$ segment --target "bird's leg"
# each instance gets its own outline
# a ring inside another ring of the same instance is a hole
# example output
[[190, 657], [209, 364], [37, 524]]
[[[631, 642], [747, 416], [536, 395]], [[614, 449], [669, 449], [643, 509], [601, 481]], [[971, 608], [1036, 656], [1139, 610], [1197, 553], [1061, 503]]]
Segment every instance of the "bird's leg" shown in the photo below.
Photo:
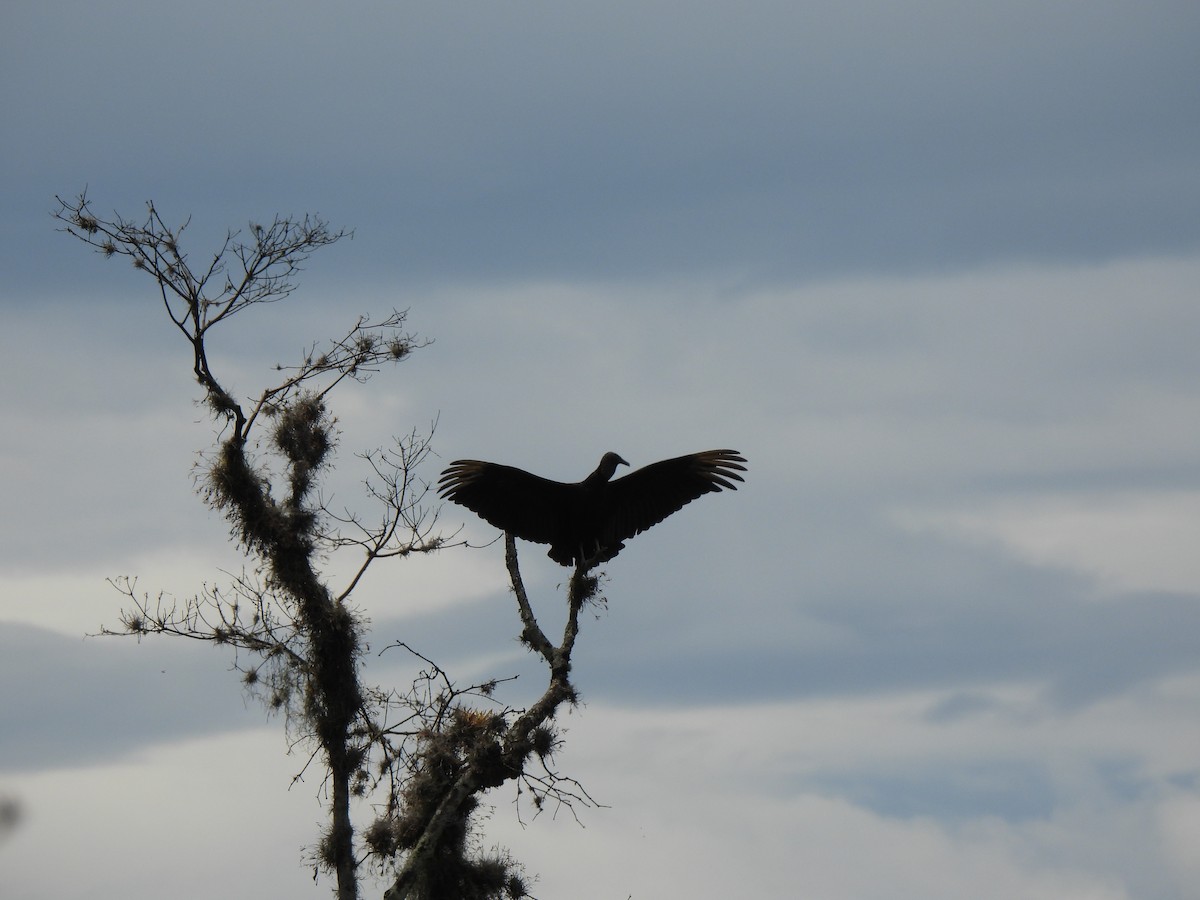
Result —
[[581, 545], [579, 559], [585, 564], [585, 569], [589, 570], [597, 565], [611, 560], [624, 546], [624, 542], [618, 542], [615, 546], [607, 544], [602, 540], [598, 538], [593, 542], [591, 554], [584, 554], [584, 545]]
[[602, 561], [601, 559], [603, 548], [601, 542], [597, 539], [593, 544], [592, 551], [590, 554], [585, 552], [585, 546], [582, 542], [579, 546], [579, 559], [585, 571], [589, 570]]

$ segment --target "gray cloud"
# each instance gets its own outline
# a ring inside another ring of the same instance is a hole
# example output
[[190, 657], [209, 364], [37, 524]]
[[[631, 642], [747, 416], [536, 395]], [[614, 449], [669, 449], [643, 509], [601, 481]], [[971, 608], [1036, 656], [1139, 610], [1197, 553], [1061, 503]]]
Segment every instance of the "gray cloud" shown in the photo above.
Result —
[[[127, 571], [184, 593], [230, 561], [225, 525], [192, 495], [188, 467], [213, 430], [194, 407], [186, 356], [140, 273], [92, 258], [52, 231], [51, 196], [88, 185], [98, 207], [135, 215], [149, 197], [174, 221], [191, 215], [197, 257], [250, 217], [314, 209], [358, 234], [312, 260], [296, 298], [257, 317], [218, 350], [240, 393], [254, 394], [269, 370], [360, 313], [412, 307], [412, 326], [438, 342], [338, 404], [342, 454], [326, 495], [351, 504], [362, 494], [353, 454], [441, 415], [435, 448], [447, 458], [481, 456], [574, 480], [610, 448], [639, 465], [670, 454], [732, 444], [750, 458], [749, 482], [735, 495], [706, 498], [634, 541], [611, 566], [607, 610], [586, 619], [576, 665], [585, 700], [627, 716], [636, 735], [653, 716], [663, 758], [691, 760], [694, 734], [662, 713], [719, 717], [745, 713], [731, 769], [752, 749], [787, 772], [800, 800], [827, 799], [809, 839], [845, 813], [838, 842], [856, 845], [865, 822], [888, 838], [1000, 817], [1014, 828], [987, 845], [1010, 874], [1037, 859], [1026, 880], [1056, 897], [1060, 864], [1084, 887], [1162, 898], [1187, 865], [1142, 846], [1143, 816], [1186, 838], [1197, 784], [1178, 737], [1195, 690], [1196, 593], [1133, 588], [1044, 545], [1022, 556], [986, 529], [956, 533], [956, 516], [985, 517], [1003, 501], [1036, 525], [1041, 500], [1086, 511], [1089, 499], [1141, 491], [1151, 512], [1158, 497], [1200, 485], [1195, 247], [1200, 237], [1196, 95], [1196, 4], [810, 4], [402, 5], [390, 7], [167, 5], [128, 1], [102, 7], [17, 2], [0, 37], [0, 90], [13, 178], [0, 187], [3, 349], [11, 373], [1, 387], [7, 504], [0, 561], [10, 582], [0, 656], [5, 721], [0, 761], [11, 772], [121, 758], [145, 746], [261, 723], [222, 654], [171, 642], [84, 641], [36, 626], [92, 631], [105, 614], [66, 590]], [[457, 679], [519, 673], [501, 696], [523, 705], [541, 674], [515, 639], [516, 622], [496, 547], [493, 589], [405, 604], [427, 584], [400, 565], [381, 570], [360, 593], [376, 649], [401, 638], [444, 664]], [[770, 709], [838, 709], [866, 735], [885, 728], [873, 759], [853, 758], [772, 717]], [[717, 842], [742, 863], [803, 819], [771, 787], [747, 806], [747, 824], [771, 809], [786, 826]], [[553, 617], [563, 573], [532, 546], [522, 556], [539, 605]], [[368, 678], [404, 684], [407, 663], [395, 652], [370, 660]], [[963, 884], [980, 884], [973, 856], [948, 838], [943, 852]], [[654, 787], [647, 746], [632, 736], [619, 780], [635, 769]], [[1018, 691], [1040, 725], [1024, 731], [1004, 696]], [[451, 509], [444, 520], [485, 542], [493, 532]], [[1154, 535], [1133, 526], [1121, 538], [1134, 555]], [[918, 896], [962, 896], [898, 875]], [[1106, 712], [1138, 718], [1136, 746]], [[871, 868], [855, 863], [827, 883], [845, 886]], [[1061, 733], [1066, 747], [1047, 763], [1041, 743]], [[576, 745], [607, 759], [608, 736]], [[1093, 546], [1084, 515], [1071, 548]], [[897, 703], [884, 726], [871, 704]], [[592, 841], [605, 861], [625, 851]]]
[[764, 2], [732, 16], [722, 4], [607, 5], [601, 10], [525, 6], [403, 7], [336, 16], [315, 3], [278, 18], [270, 8], [165, 9], [131, 1], [105, 12], [26, 5], [4, 48], [12, 162], [28, 173], [4, 205], [16, 238], [7, 245], [6, 269], [27, 280], [29, 251], [46, 246], [27, 226], [54, 193], [91, 183], [100, 200], [128, 210], [152, 195], [162, 208], [218, 228], [277, 210], [318, 209], [361, 233], [352, 250], [354, 265], [396, 280], [578, 278], [732, 272], [760, 280], [793, 280], [864, 271], [926, 271], [1018, 260], [1097, 260], [1130, 253], [1188, 251], [1197, 245], [1196, 123], [1178, 111], [1194, 106], [1196, 12], [1183, 3], [1103, 4], [1081, 13], [1070, 5], [1019, 4], [988, 11], [940, 3], [797, 7]]
[[[585, 622], [575, 662], [586, 697], [610, 703], [649, 707], [771, 702], [791, 698], [842, 697], [949, 689], [965, 692], [991, 685], [1034, 685], [1049, 707], [1062, 714], [1170, 677], [1198, 672], [1193, 636], [1200, 630], [1200, 609], [1195, 596], [1145, 594], [1099, 603], [1082, 580], [1023, 566], [934, 541], [884, 540], [855, 531], [856, 549], [874, 562], [868, 571], [854, 575], [821, 569], [807, 552], [793, 556], [791, 564], [749, 575], [752, 565], [727, 584], [697, 563], [688, 574], [663, 577], [661, 561], [687, 554], [682, 545], [658, 553], [623, 553], [606, 591], [608, 608]], [[515, 645], [516, 625], [510, 598], [498, 593], [470, 607], [471, 629], [462, 629], [463, 611], [376, 624], [380, 635], [400, 635], [456, 670], [509, 645], [514, 659], [500, 669], [538, 683], [537, 666]], [[561, 594], [547, 584], [539, 596], [552, 621]], [[678, 530], [683, 545], [704, 546]], [[940, 715], [964, 715], [960, 707]], [[527, 546], [525, 559], [539, 551]], [[519, 691], [533, 690], [522, 680]]]
[[266, 714], [243, 694], [238, 674], [228, 671], [231, 662], [207, 647], [190, 646], [178, 641], [148, 640], [139, 644], [129, 639], [67, 637], [57, 632], [7, 621], [0, 628], [0, 705], [5, 711], [6, 727], [0, 735], [0, 770], [15, 771], [92, 765], [128, 756], [157, 743], [261, 725]]

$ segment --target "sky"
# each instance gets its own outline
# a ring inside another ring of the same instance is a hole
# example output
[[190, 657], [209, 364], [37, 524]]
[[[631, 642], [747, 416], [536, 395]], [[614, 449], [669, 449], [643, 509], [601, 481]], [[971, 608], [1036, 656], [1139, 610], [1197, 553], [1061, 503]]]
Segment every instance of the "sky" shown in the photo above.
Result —
[[[322, 787], [274, 721], [242, 690], [228, 653], [178, 641], [85, 637], [117, 623], [122, 599], [106, 579], [136, 576], [139, 590], [185, 598], [243, 568], [224, 522], [193, 493], [195, 456], [212, 442], [185, 351], [146, 277], [55, 232], [54, 198], [86, 190], [97, 210], [137, 217], [151, 199], [201, 259], [247, 222], [312, 211], [355, 235], [311, 257], [296, 294], [214, 336], [214, 360], [243, 397], [271, 384], [272, 370], [365, 315], [407, 310], [410, 330], [433, 341], [396, 368], [333, 396], [341, 443], [325, 496], [369, 512], [360, 453], [436, 424], [427, 479], [460, 456], [510, 463], [562, 481], [583, 478], [608, 449], [639, 465], [688, 452], [732, 446], [750, 460], [744, 487], [698, 501], [632, 542], [606, 569], [606, 606], [585, 617], [574, 670], [584, 703], [563, 718], [566, 741], [556, 763], [603, 805], [529, 819], [508, 788], [492, 793], [482, 842], [507, 846], [527, 867], [540, 900], [746, 896], [816, 900], [1200, 900], [1200, 314], [1200, 8], [1193, 2], [631, 3], [11, 2], [0, 13], [0, 262], [3, 539], [0, 543], [0, 800], [19, 813], [0, 833], [5, 898], [97, 897], [328, 897], [330, 881], [311, 877]], [[480, 546], [377, 567], [354, 594], [376, 648], [404, 639], [462, 681], [519, 674], [506, 699], [518, 706], [536, 697], [539, 671], [522, 647], [495, 530], [453, 506], [439, 520]], [[535, 545], [520, 548], [534, 604], [554, 623], [565, 573]], [[405, 684], [405, 665], [387, 653], [371, 658], [365, 679]], [[329, 560], [330, 581], [346, 578], [354, 560]]]

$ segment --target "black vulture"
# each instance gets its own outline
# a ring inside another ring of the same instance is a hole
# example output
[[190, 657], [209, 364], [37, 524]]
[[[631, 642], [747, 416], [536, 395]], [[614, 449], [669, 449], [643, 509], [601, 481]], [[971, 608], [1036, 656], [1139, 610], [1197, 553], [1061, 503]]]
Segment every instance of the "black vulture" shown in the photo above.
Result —
[[438, 485], [442, 497], [466, 507], [496, 527], [531, 542], [550, 544], [549, 557], [564, 567], [581, 563], [589, 568], [614, 558], [624, 546], [624, 541], [650, 528], [701, 495], [727, 488], [735, 491], [746, 461], [736, 450], [722, 449], [691, 454], [654, 463], [611, 481], [618, 465], [630, 465], [616, 453], [606, 452], [595, 471], [579, 483], [564, 483], [542, 478], [517, 468], [478, 460], [455, 460], [442, 474]]

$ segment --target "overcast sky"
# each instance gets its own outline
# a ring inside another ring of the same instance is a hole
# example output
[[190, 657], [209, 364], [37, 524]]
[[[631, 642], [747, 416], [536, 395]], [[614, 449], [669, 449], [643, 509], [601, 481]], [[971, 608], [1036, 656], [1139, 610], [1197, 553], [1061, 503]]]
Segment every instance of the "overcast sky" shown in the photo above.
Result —
[[[82, 638], [117, 621], [120, 597], [104, 579], [135, 575], [142, 590], [186, 596], [242, 567], [223, 522], [192, 493], [192, 463], [214, 434], [195, 400], [188, 357], [145, 277], [54, 232], [54, 197], [87, 190], [97, 209], [137, 217], [151, 198], [201, 259], [234, 227], [280, 214], [319, 213], [355, 236], [314, 256], [288, 303], [255, 311], [217, 339], [215, 359], [243, 395], [359, 315], [408, 309], [410, 329], [435, 341], [395, 369], [333, 398], [343, 435], [328, 494], [366, 509], [359, 453], [438, 420], [429, 480], [446, 460], [477, 456], [576, 481], [613, 449], [637, 466], [685, 452], [733, 446], [750, 459], [745, 488], [699, 501], [633, 542], [607, 568], [607, 609], [584, 621], [575, 672], [586, 703], [570, 714], [560, 765], [606, 807], [518, 824], [510, 791], [498, 790], [484, 841], [508, 845], [535, 875], [541, 900], [752, 896], [825, 900], [1197, 900], [1200, 896], [1200, 63], [1200, 5], [1187, 2], [835, 3], [100, 3], [11, 0], [0, 13], [2, 454], [5, 509], [0, 556], [0, 799], [16, 798], [22, 818], [0, 843], [5, 898], [325, 897], [305, 857], [320, 818], [318, 778], [291, 785], [305, 758], [242, 692], [225, 653], [172, 641]], [[522, 648], [499, 545], [378, 568], [356, 594], [377, 646], [406, 640], [465, 680], [521, 673], [510, 701], [531, 699], [539, 675]], [[564, 572], [527, 544], [522, 558], [538, 606], [555, 619]], [[482, 545], [496, 532], [456, 507], [441, 518]], [[405, 675], [385, 654], [367, 676], [387, 684]]]

